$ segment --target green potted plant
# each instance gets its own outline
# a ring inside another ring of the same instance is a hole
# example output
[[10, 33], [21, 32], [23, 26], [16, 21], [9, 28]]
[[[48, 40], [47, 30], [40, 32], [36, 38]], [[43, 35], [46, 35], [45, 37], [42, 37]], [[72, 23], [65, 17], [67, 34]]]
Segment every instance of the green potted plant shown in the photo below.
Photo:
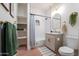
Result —
[[70, 16], [69, 23], [72, 25], [70, 26], [74, 26], [76, 24], [78, 13], [76, 12], [72, 12]]

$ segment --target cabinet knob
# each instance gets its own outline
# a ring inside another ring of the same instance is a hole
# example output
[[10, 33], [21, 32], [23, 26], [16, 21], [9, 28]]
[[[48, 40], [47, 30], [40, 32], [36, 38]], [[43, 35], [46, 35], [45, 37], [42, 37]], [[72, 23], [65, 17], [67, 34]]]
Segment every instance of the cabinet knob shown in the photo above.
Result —
[[49, 38], [48, 41], [49, 42], [51, 42]]
[[57, 41], [60, 41], [60, 38], [57, 38]]

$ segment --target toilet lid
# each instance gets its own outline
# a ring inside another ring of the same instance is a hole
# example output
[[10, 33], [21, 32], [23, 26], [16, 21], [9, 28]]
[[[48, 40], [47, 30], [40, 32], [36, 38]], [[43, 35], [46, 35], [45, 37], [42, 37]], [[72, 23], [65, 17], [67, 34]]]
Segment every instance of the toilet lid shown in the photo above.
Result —
[[60, 51], [64, 53], [73, 53], [74, 52], [73, 49], [69, 48], [70, 47], [62, 46], [64, 47], [60, 47], [59, 50]]

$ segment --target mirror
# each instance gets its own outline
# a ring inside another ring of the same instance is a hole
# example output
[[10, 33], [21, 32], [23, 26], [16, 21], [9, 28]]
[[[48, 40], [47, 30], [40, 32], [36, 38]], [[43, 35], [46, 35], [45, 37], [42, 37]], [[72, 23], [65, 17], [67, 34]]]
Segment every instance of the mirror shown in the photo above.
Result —
[[52, 18], [52, 31], [60, 31], [61, 27], [61, 15], [57, 13], [58, 14], [55, 14]]

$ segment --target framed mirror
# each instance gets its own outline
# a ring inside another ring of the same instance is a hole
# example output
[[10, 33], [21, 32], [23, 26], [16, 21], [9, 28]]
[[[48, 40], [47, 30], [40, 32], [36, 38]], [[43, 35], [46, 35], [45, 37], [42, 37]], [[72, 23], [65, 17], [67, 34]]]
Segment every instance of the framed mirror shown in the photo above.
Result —
[[61, 15], [57, 13], [52, 17], [52, 27], [53, 31], [60, 31], [61, 27]]

